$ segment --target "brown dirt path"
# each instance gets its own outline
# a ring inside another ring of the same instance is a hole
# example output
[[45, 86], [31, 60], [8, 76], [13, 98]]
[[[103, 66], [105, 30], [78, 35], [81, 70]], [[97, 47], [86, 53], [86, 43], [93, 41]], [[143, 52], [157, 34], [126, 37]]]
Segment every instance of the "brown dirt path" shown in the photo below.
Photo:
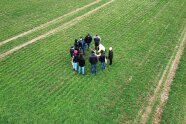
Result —
[[179, 49], [176, 55], [174, 60], [173, 61], [169, 72], [168, 75], [167, 79], [164, 86], [163, 91], [161, 94], [161, 97], [160, 102], [154, 114], [154, 116], [153, 123], [155, 124], [159, 124], [161, 120], [163, 109], [168, 99], [169, 93], [173, 79], [175, 75], [176, 71], [178, 67], [178, 65], [184, 50], [186, 42], [186, 32], [181, 43], [179, 47]]
[[[162, 113], [162, 108], [163, 106], [161, 105], [165, 104], [165, 103], [168, 98], [168, 94], [170, 89], [170, 85], [174, 76], [176, 70], [180, 59], [184, 49], [184, 47], [186, 40], [186, 34], [185, 34], [183, 39], [181, 43], [180, 44], [179, 49], [176, 54], [176, 56], [172, 55], [167, 65], [159, 82], [157, 87], [156, 88], [154, 92], [154, 95], [150, 97], [150, 102], [148, 106], [146, 107], [145, 111], [142, 116], [142, 118], [140, 122], [141, 124], [145, 124], [147, 121], [154, 105], [157, 99], [159, 91], [161, 90], [161, 86], [162, 86], [164, 81], [166, 80], [165, 85], [165, 87], [163, 89], [163, 93], [161, 95], [161, 100], [160, 104], [157, 109], [156, 116], [158, 116], [154, 118], [154, 123], [159, 123], [160, 121], [160, 117]], [[160, 106], [162, 107], [159, 107]]]
[[78, 8], [75, 10], [68, 13], [64, 15], [54, 19], [41, 25], [30, 30], [22, 33], [6, 40], [0, 42], [0, 46], [5, 44], [13, 40], [17, 39], [21, 37], [29, 34], [35, 31], [40, 30], [56, 22], [65, 17], [73, 14], [78, 12], [91, 6], [101, 1], [102, 0], [97, 0], [93, 2], [80, 8]]
[[76, 24], [86, 17], [97, 11], [102, 8], [113, 2], [115, 0], [112, 0], [108, 2], [88, 12], [83, 15], [80, 16], [75, 18], [72, 20], [66, 23], [62, 24], [62, 25], [47, 32], [29, 41], [27, 41], [27, 42], [15, 47], [10, 50], [6, 52], [1, 54], [0, 56], [0, 60], [1, 60], [5, 57], [25, 47], [28, 45], [29, 45], [37, 41], [45, 38], [54, 34], [55, 33], [56, 33], [62, 30], [62, 29], [66, 29]]

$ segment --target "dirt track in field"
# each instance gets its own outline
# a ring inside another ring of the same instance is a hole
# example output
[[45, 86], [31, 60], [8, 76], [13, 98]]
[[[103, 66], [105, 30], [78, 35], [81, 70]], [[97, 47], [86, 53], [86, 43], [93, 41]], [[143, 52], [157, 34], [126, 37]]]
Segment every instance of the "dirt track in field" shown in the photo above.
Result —
[[21, 37], [29, 34], [35, 31], [40, 30], [56, 22], [65, 17], [73, 14], [78, 12], [91, 6], [101, 1], [102, 0], [97, 0], [93, 2], [80, 8], [78, 8], [75, 10], [64, 15], [54, 19], [48, 22], [43, 24], [28, 31], [22, 33], [13, 37], [8, 39], [1, 42], [0, 41], [0, 46], [9, 42], [13, 40], [17, 39]]
[[159, 124], [161, 120], [163, 109], [168, 99], [169, 93], [173, 79], [175, 75], [176, 71], [178, 67], [178, 65], [184, 50], [186, 42], [186, 32], [181, 43], [179, 47], [179, 49], [175, 57], [175, 58], [172, 63], [170, 70], [168, 74], [167, 81], [166, 79], [165, 85], [163, 89], [163, 91], [161, 95], [160, 103], [157, 108], [155, 112], [154, 117], [153, 123], [155, 124]]
[[167, 65], [159, 82], [157, 87], [156, 88], [154, 92], [154, 95], [150, 97], [150, 101], [149, 105], [145, 108], [145, 112], [143, 113], [142, 118], [140, 122], [141, 124], [145, 124], [147, 121], [154, 105], [157, 99], [159, 91], [161, 90], [161, 87], [164, 81], [166, 81], [165, 82], [162, 93], [161, 94], [161, 99], [160, 103], [157, 108], [154, 118], [153, 123], [158, 124], [160, 123], [161, 119], [162, 111], [168, 98], [169, 93], [171, 85], [172, 82], [177, 68], [182, 54], [183, 52], [186, 41], [186, 33], [184, 32], [185, 34], [183, 38], [183, 39], [180, 44], [179, 49], [177, 52], [175, 57], [173, 56], [172, 55]]
[[28, 45], [29, 45], [39, 40], [41, 40], [49, 36], [51, 36], [51, 35], [60, 31], [63, 29], [66, 29], [76, 24], [86, 17], [92, 14], [102, 8], [113, 2], [115, 0], [112, 0], [108, 2], [88, 12], [81, 16], [77, 17], [72, 20], [68, 22], [63, 24], [60, 26], [49, 31], [48, 32], [41, 35], [31, 40], [27, 41], [27, 42], [15, 47], [10, 50], [6, 52], [1, 54], [0, 57], [1, 60], [5, 57], [25, 47]]

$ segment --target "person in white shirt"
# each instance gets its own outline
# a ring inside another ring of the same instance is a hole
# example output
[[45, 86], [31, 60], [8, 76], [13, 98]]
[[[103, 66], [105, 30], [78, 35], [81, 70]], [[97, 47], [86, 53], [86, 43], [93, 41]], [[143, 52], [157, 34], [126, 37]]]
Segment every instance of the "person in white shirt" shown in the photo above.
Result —
[[101, 44], [99, 44], [98, 47], [98, 51], [96, 52], [101, 53], [101, 51], [105, 52], [105, 47]]

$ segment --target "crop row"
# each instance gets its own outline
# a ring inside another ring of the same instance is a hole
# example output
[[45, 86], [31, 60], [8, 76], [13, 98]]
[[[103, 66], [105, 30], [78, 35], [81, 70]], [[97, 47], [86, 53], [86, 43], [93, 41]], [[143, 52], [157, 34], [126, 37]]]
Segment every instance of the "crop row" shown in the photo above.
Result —
[[[0, 87], [0, 104], [1, 108], [0, 113], [11, 121], [37, 123], [74, 123], [79, 122], [96, 123], [117, 123], [132, 122], [135, 120], [140, 121], [141, 114], [143, 114], [145, 108], [148, 104], [148, 96], [153, 94], [153, 89], [157, 84], [167, 63], [175, 48], [183, 24], [184, 24], [183, 13], [175, 19], [170, 21], [170, 15], [175, 16], [178, 14], [177, 5], [174, 9], [175, 1], [161, 1], [157, 0], [153, 1], [137, 1], [132, 0], [127, 4], [122, 0], [117, 0], [107, 7], [88, 17], [82, 21], [68, 29], [65, 29], [48, 38], [42, 40], [16, 52], [11, 56], [1, 62], [2, 83]], [[105, 71], [101, 71], [99, 64], [98, 67], [98, 74], [93, 76], [90, 72], [90, 65], [87, 61], [90, 51], [86, 52], [86, 76], [79, 75], [72, 70], [68, 48], [73, 42], [75, 38], [86, 34], [88, 32], [93, 35], [99, 33], [102, 38], [102, 43], [107, 47], [112, 46], [114, 51], [114, 64], [107, 67]], [[138, 118], [136, 116], [140, 110], [142, 110]], [[21, 112], [21, 115], [16, 114]], [[181, 12], [181, 8], [178, 10]]]

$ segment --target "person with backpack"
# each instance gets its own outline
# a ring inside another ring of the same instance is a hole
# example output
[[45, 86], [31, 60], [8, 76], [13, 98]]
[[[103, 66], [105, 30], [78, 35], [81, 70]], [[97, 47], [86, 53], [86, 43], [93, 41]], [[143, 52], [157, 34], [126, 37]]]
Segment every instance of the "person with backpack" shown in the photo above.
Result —
[[113, 54], [112, 47], [109, 47], [108, 60], [109, 58], [110, 64], [108, 65], [112, 65]]
[[76, 50], [74, 50], [74, 53], [72, 58], [73, 64], [73, 70], [76, 71], [77, 71], [77, 67], [78, 59], [78, 51]]
[[84, 70], [85, 70], [84, 68], [85, 64], [85, 60], [82, 53], [80, 53], [79, 60], [78, 59], [79, 65], [78, 73], [81, 74], [81, 72], [84, 76], [85, 72]]
[[98, 47], [101, 41], [101, 40], [100, 36], [96, 34], [96, 36], [94, 36], [95, 49], [96, 50], [98, 50]]
[[92, 41], [92, 36], [88, 33], [85, 37], [85, 46], [89, 47], [88, 48], [88, 50]]
[[93, 52], [92, 50], [92, 53], [89, 58], [89, 62], [91, 63], [91, 71], [93, 75], [95, 72], [95, 75], [97, 71], [97, 67], [96, 66], [98, 65], [96, 65], [98, 61], [97, 55], [96, 57], [94, 50]]
[[104, 70], [106, 66], [105, 63], [106, 57], [104, 51], [101, 51], [101, 55], [99, 56], [99, 60], [101, 64], [101, 69]]

